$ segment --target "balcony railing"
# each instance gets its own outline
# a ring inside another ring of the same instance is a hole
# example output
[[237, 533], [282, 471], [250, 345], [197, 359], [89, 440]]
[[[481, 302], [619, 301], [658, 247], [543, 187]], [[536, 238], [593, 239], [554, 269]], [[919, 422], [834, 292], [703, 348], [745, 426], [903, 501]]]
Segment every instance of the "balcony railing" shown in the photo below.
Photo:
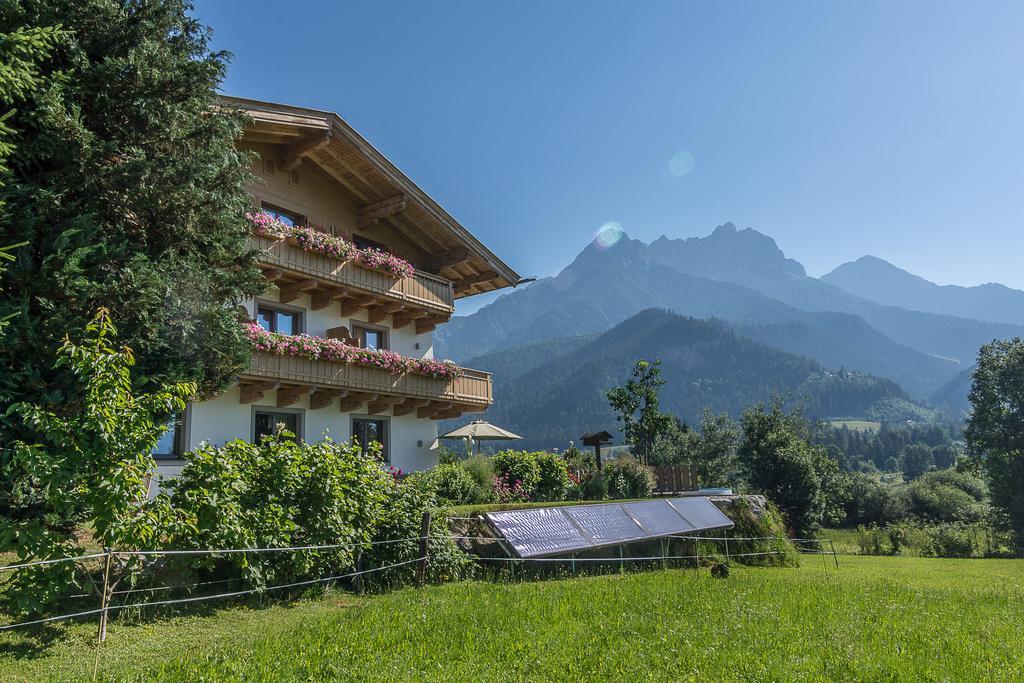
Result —
[[464, 410], [487, 407], [492, 401], [492, 386], [490, 373], [463, 368], [462, 376], [454, 379], [438, 378], [410, 373], [398, 375], [374, 368], [323, 360], [315, 360], [263, 352], [253, 352], [249, 368], [244, 374], [246, 378], [276, 381], [289, 385], [328, 389], [343, 389], [362, 394], [417, 399], [440, 403], [452, 403]]
[[449, 316], [454, 310], [454, 291], [451, 281], [417, 270], [414, 277], [397, 279], [385, 273], [350, 262], [343, 262], [335, 258], [303, 249], [284, 240], [255, 235], [250, 237], [250, 246], [266, 253], [259, 260], [281, 269], [400, 302], [410, 304]]

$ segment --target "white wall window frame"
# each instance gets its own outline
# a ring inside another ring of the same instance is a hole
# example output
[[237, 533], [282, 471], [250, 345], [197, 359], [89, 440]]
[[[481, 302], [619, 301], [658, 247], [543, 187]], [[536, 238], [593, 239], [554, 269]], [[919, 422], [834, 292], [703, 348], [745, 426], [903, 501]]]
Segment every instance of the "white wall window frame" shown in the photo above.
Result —
[[382, 349], [387, 350], [391, 348], [390, 330], [388, 327], [370, 323], [354, 319], [350, 319], [349, 324], [350, 336], [363, 348], [365, 348], [365, 337], [359, 335], [358, 329], [380, 333], [382, 341]]
[[250, 422], [250, 443], [257, 443], [256, 430], [256, 420], [257, 414], [286, 415], [293, 415], [297, 416], [295, 433], [297, 441], [301, 442], [304, 441], [305, 422], [305, 410], [300, 408], [281, 408], [274, 406], [269, 406], [253, 405], [251, 409]]
[[382, 453], [383, 463], [391, 463], [391, 442], [392, 438], [391, 429], [391, 419], [387, 416], [383, 416], [364, 414], [350, 414], [350, 434], [352, 439], [356, 439], [358, 443], [362, 446], [362, 442], [358, 437], [356, 429], [356, 422], [363, 421], [381, 422], [384, 439]]
[[169, 460], [179, 460], [186, 451], [190, 450], [189, 446], [191, 442], [191, 423], [192, 403], [188, 403], [183, 411], [180, 412], [180, 417], [174, 430], [171, 453], [159, 453], [154, 450], [151, 454], [154, 460], [162, 461]]
[[[306, 310], [302, 307], [289, 304], [285, 304], [264, 299], [256, 299], [253, 312], [253, 319], [258, 323], [261, 309], [277, 313], [296, 314], [296, 328], [295, 335], [302, 334], [306, 332]], [[274, 328], [273, 332], [278, 331]]]

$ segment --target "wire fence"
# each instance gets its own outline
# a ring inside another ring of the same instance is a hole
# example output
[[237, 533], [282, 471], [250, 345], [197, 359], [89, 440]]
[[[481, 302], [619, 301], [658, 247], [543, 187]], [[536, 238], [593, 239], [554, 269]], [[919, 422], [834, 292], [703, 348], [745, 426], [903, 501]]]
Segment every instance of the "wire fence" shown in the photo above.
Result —
[[[98, 640], [104, 642], [108, 615], [128, 609], [181, 605], [241, 597], [352, 579], [361, 581], [362, 577], [417, 564], [417, 583], [422, 584], [429, 553], [430, 538], [428, 517], [424, 524], [425, 534], [418, 536], [369, 542], [273, 547], [207, 549], [106, 550], [99, 553], [23, 562], [0, 566], [0, 573], [62, 563], [102, 560], [103, 578], [99, 592], [74, 594], [66, 597], [79, 599], [91, 597], [101, 600], [99, 607], [9, 624], [0, 625], [0, 632], [92, 616], [100, 616]], [[417, 541], [420, 550], [415, 557], [363, 570], [358, 559], [352, 571], [268, 586], [260, 586], [216, 593], [155, 600], [134, 600], [135, 596], [180, 590], [193, 590], [210, 586], [245, 582], [251, 578], [239, 577], [117, 590], [110, 576], [111, 564], [117, 558], [156, 558], [200, 556], [216, 557], [237, 554], [252, 554], [333, 550], [365, 550], [372, 547]], [[620, 551], [617, 557], [578, 557], [572, 552], [569, 557], [499, 557], [473, 556], [483, 567], [489, 563], [500, 566], [504, 563], [515, 578], [515, 568], [532, 565], [568, 565], [575, 575], [577, 565], [618, 564], [620, 568], [628, 564], [691, 561], [698, 567], [702, 559], [709, 560], [711, 554], [700, 552], [701, 544], [722, 544], [722, 553], [714, 552], [728, 560], [785, 555], [787, 551], [780, 548], [754, 551], [742, 548], [742, 544], [793, 542], [798, 552], [833, 556], [836, 568], [840, 565], [834, 546], [829, 539], [830, 549], [826, 550], [822, 539], [791, 539], [783, 537], [766, 537], [671, 535], [662, 538], [662, 554], [625, 557], [623, 550], [626, 544], [652, 540], [644, 539], [599, 538], [595, 540], [608, 541], [605, 551], [617, 543]], [[492, 536], [451, 535], [443, 538], [454, 541], [502, 543], [504, 539]], [[693, 553], [669, 554], [665, 549], [671, 540], [693, 542]], [[546, 536], [540, 540], [552, 540], [553, 536]]]
[[[81, 593], [69, 596], [68, 599], [91, 597], [100, 599], [101, 606], [59, 615], [0, 625], [0, 631], [4, 631], [97, 615], [101, 617], [99, 641], [104, 640], [106, 619], [111, 613], [131, 608], [142, 608], [186, 604], [265, 593], [293, 588], [305, 587], [348, 579], [355, 579], [414, 564], [424, 565], [430, 558], [424, 547], [430, 536], [417, 536], [360, 543], [347, 543], [277, 547], [169, 550], [128, 550], [108, 549], [101, 553], [47, 559], [0, 566], [0, 572], [4, 572], [56, 564], [103, 559], [105, 568], [103, 586], [100, 593]], [[206, 586], [246, 581], [246, 577], [234, 577], [225, 579], [141, 588], [114, 590], [110, 584], [109, 568], [112, 561], [119, 557], [216, 556], [243, 553], [274, 553], [345, 549], [362, 550], [370, 547], [419, 541], [421, 551], [416, 557], [386, 565], [310, 579], [211, 594], [152, 601], [146, 600], [128, 601], [127, 596], [143, 593], [200, 588]], [[113, 602], [114, 596], [126, 596], [125, 602]]]

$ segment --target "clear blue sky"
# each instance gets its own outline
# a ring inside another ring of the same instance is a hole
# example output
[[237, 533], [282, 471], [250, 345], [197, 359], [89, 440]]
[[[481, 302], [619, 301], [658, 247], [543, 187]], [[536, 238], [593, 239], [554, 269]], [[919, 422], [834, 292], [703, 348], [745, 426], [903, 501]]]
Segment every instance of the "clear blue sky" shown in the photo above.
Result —
[[196, 3], [196, 15], [215, 29], [214, 44], [235, 54], [225, 89], [229, 94], [335, 110], [523, 275], [554, 275], [610, 220], [640, 239], [704, 235], [726, 220], [766, 232], [814, 275], [869, 253], [941, 283], [974, 284], [993, 280], [1024, 289], [1024, 2], [566, 2], [522, 3], [462, 2], [355, 3], [204, 0]]

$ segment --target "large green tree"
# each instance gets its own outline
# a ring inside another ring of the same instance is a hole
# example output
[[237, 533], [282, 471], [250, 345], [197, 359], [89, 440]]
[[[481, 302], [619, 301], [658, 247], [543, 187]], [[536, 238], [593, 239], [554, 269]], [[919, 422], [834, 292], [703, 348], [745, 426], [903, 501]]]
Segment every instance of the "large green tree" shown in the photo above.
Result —
[[824, 447], [812, 445], [810, 425], [799, 411], [786, 412], [782, 401], [777, 399], [769, 406], [759, 403], [745, 409], [741, 418], [743, 435], [736, 453], [741, 475], [753, 490], [764, 494], [778, 506], [790, 528], [798, 535], [815, 534], [825, 519], [832, 520], [841, 517], [846, 485], [837, 463], [829, 457]]
[[1003, 517], [1013, 532], [1018, 549], [1024, 550], [1024, 340], [1016, 338], [1010, 340], [996, 341], [981, 347], [969, 397], [973, 409], [964, 433], [973, 454], [981, 457], [988, 480], [992, 505]]
[[[243, 114], [218, 107], [216, 89], [225, 75], [228, 55], [208, 49], [209, 30], [190, 16], [190, 4], [178, 0], [22, 0], [2, 3], [0, 33], [9, 35], [59, 25], [63, 32], [51, 52], [35, 55], [31, 86], [17, 92], [22, 100], [3, 123], [19, 136], [0, 189], [0, 244], [26, 242], [1, 278], [0, 319], [14, 313], [0, 356], [0, 407], [25, 400], [61, 412], [75, 412], [80, 396], [67, 368], [52, 368], [52, 358], [66, 332], [82, 328], [100, 306], [109, 309], [137, 360], [136, 386], [143, 391], [174, 381], [195, 381], [202, 395], [215, 391], [243, 366], [248, 352], [232, 304], [261, 290], [260, 277], [245, 243], [249, 158], [234, 146], [244, 126]], [[33, 439], [27, 427], [9, 415], [0, 426], [0, 444], [14, 437]]]
[[635, 363], [632, 373], [632, 378], [622, 387], [616, 387], [608, 391], [606, 395], [612, 408], [623, 425], [624, 438], [633, 448], [635, 453], [645, 464], [650, 460], [658, 436], [671, 428], [673, 421], [672, 416], [661, 412], [659, 406], [659, 388], [666, 383], [660, 377], [660, 359], [653, 362], [640, 360]]

